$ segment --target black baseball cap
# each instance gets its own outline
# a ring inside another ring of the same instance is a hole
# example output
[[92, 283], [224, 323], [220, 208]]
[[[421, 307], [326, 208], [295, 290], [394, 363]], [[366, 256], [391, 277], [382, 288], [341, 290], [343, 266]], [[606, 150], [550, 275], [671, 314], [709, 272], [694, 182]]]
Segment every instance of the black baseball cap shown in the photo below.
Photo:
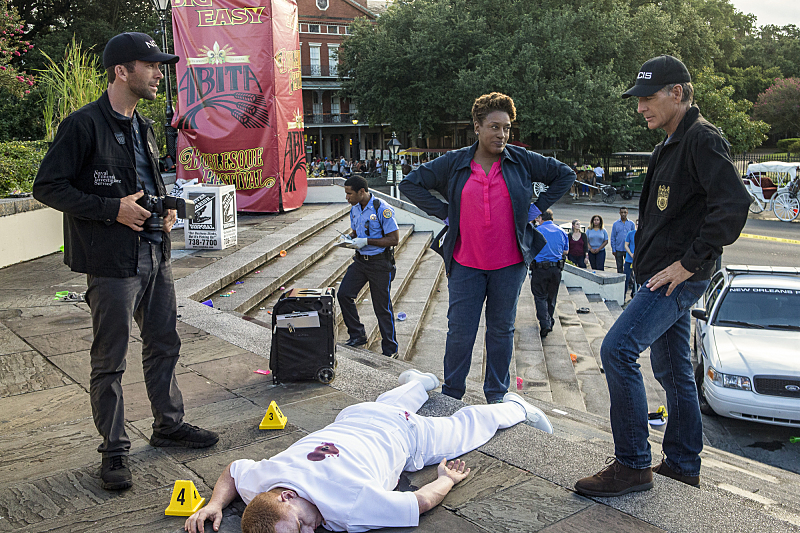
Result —
[[651, 59], [644, 63], [639, 71], [635, 85], [624, 93], [621, 97], [625, 98], [633, 96], [640, 97], [650, 96], [668, 84], [673, 84], [691, 82], [691, 77], [684, 63], [672, 56], [668, 55], [662, 55]]
[[112, 66], [138, 60], [149, 62], [159, 62], [165, 64], [173, 64], [179, 61], [179, 56], [161, 52], [154, 39], [147, 34], [135, 32], [127, 32], [114, 36], [106, 45], [103, 55], [103, 65], [106, 69]]

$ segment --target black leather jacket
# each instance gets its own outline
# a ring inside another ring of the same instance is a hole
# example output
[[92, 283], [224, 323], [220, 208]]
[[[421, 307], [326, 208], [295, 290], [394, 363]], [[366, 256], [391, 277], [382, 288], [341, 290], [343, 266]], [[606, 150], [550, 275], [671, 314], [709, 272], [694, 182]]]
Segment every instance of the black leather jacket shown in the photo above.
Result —
[[640, 200], [639, 211], [639, 228], [635, 235], [635, 251], [633, 265], [637, 283], [643, 284], [653, 275], [677, 261], [687, 270], [694, 273], [690, 279], [694, 281], [709, 279], [723, 247], [732, 243], [737, 239], [747, 219], [750, 198], [731, 159], [729, 145], [717, 128], [704, 119], [696, 106], [691, 106], [670, 139], [657, 145], [651, 157]]
[[[99, 99], [74, 112], [60, 124], [55, 138], [43, 161], [34, 182], [33, 193], [36, 199], [49, 206], [64, 213], [64, 261], [73, 271], [107, 277], [129, 277], [137, 274], [138, 255], [140, 236], [130, 228], [116, 221], [121, 198], [133, 194], [140, 188], [135, 169], [134, 147], [130, 122], [118, 120], [113, 113], [108, 96], [105, 92]], [[139, 120], [141, 130], [146, 136], [146, 142], [159, 195], [164, 195], [166, 190], [158, 168], [158, 150], [151, 122], [135, 113], [134, 117]], [[165, 258], [169, 258], [171, 246], [169, 234], [164, 232], [162, 246]], [[125, 144], [120, 144], [115, 136], [115, 130], [123, 134]]]

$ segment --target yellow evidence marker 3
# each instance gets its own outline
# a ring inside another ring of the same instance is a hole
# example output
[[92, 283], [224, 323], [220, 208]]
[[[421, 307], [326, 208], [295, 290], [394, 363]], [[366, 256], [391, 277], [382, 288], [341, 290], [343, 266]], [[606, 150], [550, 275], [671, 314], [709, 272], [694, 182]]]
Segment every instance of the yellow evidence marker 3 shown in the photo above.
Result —
[[285, 426], [288, 420], [278, 407], [274, 399], [269, 405], [267, 411], [258, 428], [264, 430], [269, 429], [283, 429]]

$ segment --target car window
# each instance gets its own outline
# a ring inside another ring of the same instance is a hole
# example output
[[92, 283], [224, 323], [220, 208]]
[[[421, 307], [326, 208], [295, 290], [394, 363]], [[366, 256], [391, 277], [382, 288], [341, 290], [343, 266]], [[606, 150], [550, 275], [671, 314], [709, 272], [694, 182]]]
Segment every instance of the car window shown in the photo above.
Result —
[[779, 329], [783, 327], [790, 329], [800, 328], [800, 290], [771, 288], [731, 287], [719, 305], [715, 320], [715, 324], [725, 326], [729, 325], [745, 327], [749, 324], [763, 327]]
[[724, 281], [721, 275], [712, 280], [712, 281], [704, 297], [706, 313], [710, 316], [714, 305], [721, 292], [724, 285]]

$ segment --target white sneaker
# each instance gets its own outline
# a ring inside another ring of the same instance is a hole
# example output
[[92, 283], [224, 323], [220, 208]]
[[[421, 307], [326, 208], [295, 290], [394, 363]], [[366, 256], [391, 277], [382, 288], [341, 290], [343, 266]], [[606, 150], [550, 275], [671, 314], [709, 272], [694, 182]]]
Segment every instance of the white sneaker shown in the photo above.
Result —
[[398, 378], [398, 384], [403, 385], [411, 381], [418, 381], [422, 383], [426, 391], [430, 391], [439, 387], [440, 383], [437, 377], [431, 373], [424, 373], [414, 369], [410, 369], [401, 373]]
[[549, 434], [553, 434], [553, 428], [548, 418], [542, 410], [532, 405], [526, 401], [519, 395], [513, 392], [509, 392], [504, 395], [503, 400], [504, 403], [510, 402], [514, 402], [520, 405], [525, 409], [527, 421], [531, 423], [532, 426]]

